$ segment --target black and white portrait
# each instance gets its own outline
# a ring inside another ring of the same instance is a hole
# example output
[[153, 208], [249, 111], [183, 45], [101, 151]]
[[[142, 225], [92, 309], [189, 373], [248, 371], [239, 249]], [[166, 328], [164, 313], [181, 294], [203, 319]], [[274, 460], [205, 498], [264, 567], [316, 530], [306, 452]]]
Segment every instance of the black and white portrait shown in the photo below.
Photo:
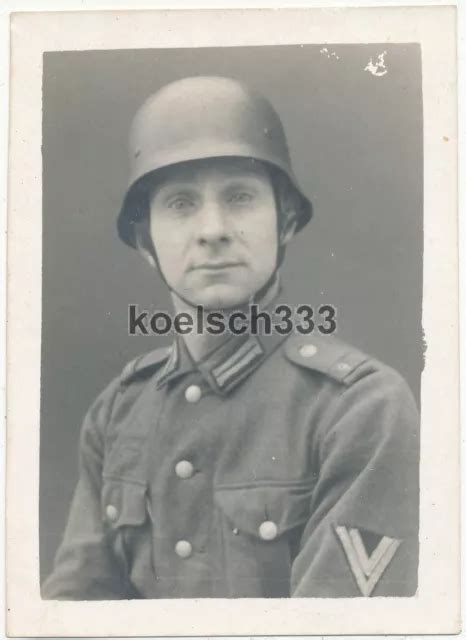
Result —
[[417, 44], [315, 45], [45, 53], [43, 72], [43, 296], [40, 501], [40, 552], [43, 599], [75, 600], [186, 598], [352, 597], [413, 596], [417, 591], [418, 539], [419, 388], [423, 359], [421, 316], [423, 231], [421, 58]]

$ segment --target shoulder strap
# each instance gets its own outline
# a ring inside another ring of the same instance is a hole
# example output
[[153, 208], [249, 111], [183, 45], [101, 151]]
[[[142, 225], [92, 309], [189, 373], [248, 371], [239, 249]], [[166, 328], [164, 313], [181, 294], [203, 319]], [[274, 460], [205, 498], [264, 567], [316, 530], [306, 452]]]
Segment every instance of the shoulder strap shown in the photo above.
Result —
[[165, 363], [169, 356], [171, 351], [171, 347], [163, 347], [154, 350], [148, 353], [138, 357], [126, 364], [120, 376], [120, 383], [126, 385], [130, 383], [134, 378], [141, 374], [152, 372], [159, 368], [161, 365]]
[[368, 355], [349, 345], [335, 338], [316, 335], [309, 336], [293, 335], [285, 342], [285, 352], [288, 359], [295, 364], [322, 373], [343, 384], [349, 384], [354, 381], [354, 373], [362, 364], [371, 360]]

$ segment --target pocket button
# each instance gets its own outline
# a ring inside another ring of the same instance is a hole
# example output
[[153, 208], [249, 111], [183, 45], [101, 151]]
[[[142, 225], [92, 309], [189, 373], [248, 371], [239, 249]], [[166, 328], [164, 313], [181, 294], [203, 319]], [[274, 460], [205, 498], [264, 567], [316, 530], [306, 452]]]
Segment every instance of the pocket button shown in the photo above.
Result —
[[106, 515], [109, 520], [113, 522], [118, 518], [118, 512], [117, 508], [113, 505], [109, 503], [106, 507]]
[[274, 540], [278, 534], [278, 528], [276, 524], [272, 521], [263, 521], [259, 528], [259, 534], [262, 539], [268, 541]]
[[191, 543], [185, 540], [181, 540], [176, 543], [175, 548], [175, 553], [181, 558], [187, 558], [191, 556], [192, 552], [192, 547]]

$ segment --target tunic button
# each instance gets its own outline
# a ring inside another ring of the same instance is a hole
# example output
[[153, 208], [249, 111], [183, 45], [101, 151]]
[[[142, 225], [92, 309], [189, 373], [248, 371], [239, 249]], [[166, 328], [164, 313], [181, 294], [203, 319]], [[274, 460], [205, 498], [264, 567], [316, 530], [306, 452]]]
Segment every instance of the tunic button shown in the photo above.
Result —
[[175, 551], [177, 555], [181, 558], [187, 558], [191, 556], [192, 552], [192, 546], [190, 542], [183, 540], [181, 540], [176, 543], [175, 547]]
[[307, 344], [300, 347], [299, 352], [302, 357], [307, 358], [313, 357], [317, 352], [317, 347], [316, 347], [312, 344]]
[[118, 511], [117, 509], [114, 505], [110, 504], [106, 506], [106, 513], [107, 517], [110, 521], [114, 521], [116, 520], [118, 516]]
[[192, 477], [194, 470], [192, 463], [186, 460], [182, 460], [177, 463], [175, 467], [175, 471], [177, 476], [183, 479], [188, 479]]
[[278, 533], [278, 528], [276, 524], [272, 521], [264, 521], [259, 528], [259, 534], [262, 539], [268, 541], [272, 540], [276, 538]]
[[187, 402], [191, 403], [195, 403], [199, 401], [202, 395], [200, 387], [196, 385], [191, 385], [186, 388], [185, 393], [185, 398]]

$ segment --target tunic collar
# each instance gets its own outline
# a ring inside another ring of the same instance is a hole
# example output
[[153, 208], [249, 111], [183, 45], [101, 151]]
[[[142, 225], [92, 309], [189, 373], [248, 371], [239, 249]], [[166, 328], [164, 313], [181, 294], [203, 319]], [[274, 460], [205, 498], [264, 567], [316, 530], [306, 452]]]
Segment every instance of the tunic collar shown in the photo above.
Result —
[[227, 394], [238, 384], [255, 370], [283, 341], [287, 337], [274, 332], [270, 335], [264, 336], [258, 336], [246, 334], [239, 336], [234, 335], [199, 361], [195, 362], [189, 353], [183, 340], [179, 337], [172, 345], [169, 358], [159, 376], [156, 384], [160, 388], [190, 373], [198, 371], [216, 393]]
[[[177, 336], [171, 348], [169, 357], [157, 380], [157, 384], [160, 388], [188, 374], [196, 371], [200, 373], [215, 393], [222, 394], [228, 393], [259, 366], [283, 341], [287, 337], [274, 331], [269, 335], [258, 336], [247, 333], [240, 335], [232, 335], [200, 360], [195, 361], [190, 354], [182, 337]], [[268, 300], [266, 305], [260, 310], [269, 309], [276, 300], [276, 295], [273, 300]]]

